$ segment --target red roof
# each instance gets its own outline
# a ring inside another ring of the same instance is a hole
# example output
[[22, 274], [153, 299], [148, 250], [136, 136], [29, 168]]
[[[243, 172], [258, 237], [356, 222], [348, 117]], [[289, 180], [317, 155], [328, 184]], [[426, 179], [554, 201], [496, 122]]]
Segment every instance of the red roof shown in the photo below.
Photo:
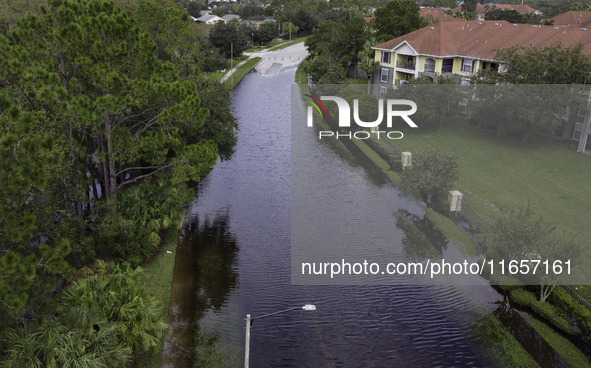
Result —
[[558, 26], [587, 27], [591, 25], [591, 11], [571, 11], [558, 15], [549, 19], [554, 21], [553, 25]]
[[585, 28], [572, 27], [566, 28], [525, 24], [513, 24], [503, 21], [463, 21], [461, 22], [441, 22], [418, 30], [374, 46], [377, 49], [391, 50], [406, 41], [416, 52], [422, 55], [431, 55], [441, 57], [463, 56], [483, 59], [494, 60], [497, 50], [518, 46], [543, 48], [560, 44], [564, 47], [570, 47], [582, 42], [584, 55], [591, 56], [591, 29], [587, 32]]

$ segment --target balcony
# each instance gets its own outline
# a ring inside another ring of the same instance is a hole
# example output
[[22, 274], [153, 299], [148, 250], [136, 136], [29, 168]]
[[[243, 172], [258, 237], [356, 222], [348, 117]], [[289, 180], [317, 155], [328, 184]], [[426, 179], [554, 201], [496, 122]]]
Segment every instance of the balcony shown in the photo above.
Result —
[[408, 62], [398, 61], [396, 65], [398, 67], [396, 68], [401, 68], [415, 71], [415, 63], [413, 62]]

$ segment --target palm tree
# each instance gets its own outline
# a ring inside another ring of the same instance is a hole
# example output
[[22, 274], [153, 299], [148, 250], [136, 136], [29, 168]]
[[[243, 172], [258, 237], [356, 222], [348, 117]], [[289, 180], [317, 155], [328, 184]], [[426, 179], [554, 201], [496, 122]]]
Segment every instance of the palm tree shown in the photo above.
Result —
[[106, 367], [119, 368], [124, 368], [130, 360], [129, 350], [119, 341], [117, 325], [108, 321], [99, 311], [80, 306], [70, 309], [62, 315], [46, 324], [43, 329], [35, 332], [25, 328], [21, 328], [9, 331], [6, 335], [5, 340], [7, 347], [7, 359], [1, 363], [0, 367], [47, 368], [102, 368]]
[[360, 51], [359, 56], [359, 60], [358, 67], [361, 72], [367, 74], [368, 80], [368, 94], [372, 93], [371, 92], [371, 83], [373, 76], [374, 71], [380, 66], [380, 63], [374, 59], [373, 54], [371, 47], [371, 40], [368, 40], [364, 45], [363, 50]]
[[128, 265], [122, 269], [118, 264], [108, 264], [106, 273], [93, 279], [88, 278], [77, 281], [63, 292], [63, 306], [70, 307], [80, 305], [88, 308], [95, 307], [106, 316], [107, 320], [117, 325], [120, 341], [135, 355], [148, 351], [157, 351], [160, 343], [169, 327], [161, 318], [161, 302], [155, 297], [150, 295], [142, 284], [145, 274], [144, 270], [140, 267], [133, 269]]

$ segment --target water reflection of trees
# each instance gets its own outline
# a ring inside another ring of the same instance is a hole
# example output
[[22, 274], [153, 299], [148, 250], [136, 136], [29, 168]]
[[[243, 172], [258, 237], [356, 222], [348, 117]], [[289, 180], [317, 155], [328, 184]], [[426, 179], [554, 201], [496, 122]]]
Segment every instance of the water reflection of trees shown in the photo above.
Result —
[[196, 309], [203, 312], [210, 308], [219, 311], [226, 301], [230, 293], [237, 286], [238, 274], [235, 268], [238, 249], [236, 241], [229, 229], [227, 214], [217, 216], [212, 220], [208, 218], [201, 222], [197, 216], [190, 218], [185, 227], [184, 240], [191, 244], [195, 267], [196, 303]]
[[444, 250], [447, 249], [447, 240], [441, 231], [436, 228], [426, 217], [419, 217], [410, 213], [406, 210], [400, 209], [396, 214], [398, 228], [404, 231], [405, 235], [402, 242], [407, 258], [414, 260], [423, 260], [429, 258], [441, 258]]

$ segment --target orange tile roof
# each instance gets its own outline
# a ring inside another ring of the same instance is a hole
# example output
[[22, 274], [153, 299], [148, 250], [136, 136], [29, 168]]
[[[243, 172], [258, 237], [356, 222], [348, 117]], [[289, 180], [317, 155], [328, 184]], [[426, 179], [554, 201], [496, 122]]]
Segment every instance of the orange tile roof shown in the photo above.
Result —
[[554, 21], [554, 25], [559, 26], [566, 26], [587, 27], [591, 25], [591, 11], [569, 11], [556, 16], [549, 19]]
[[375, 49], [391, 50], [406, 41], [418, 54], [442, 57], [460, 56], [491, 60], [495, 59], [496, 51], [514, 46], [533, 47], [542, 48], [555, 45], [559, 43], [566, 48], [581, 43], [583, 44], [583, 53], [591, 57], [591, 29], [586, 31], [576, 27], [562, 28], [551, 26], [535, 26], [528, 24], [512, 24], [505, 21], [464, 21], [462, 22], [442, 22], [432, 25], [374, 46]]
[[427, 18], [429, 16], [433, 18], [434, 22], [457, 21], [458, 19], [453, 17], [453, 16], [446, 14], [445, 13], [445, 9], [441, 8], [423, 7], [421, 8], [420, 9], [420, 13], [421, 17]]
[[[532, 13], [542, 14], [542, 12], [535, 9], [527, 5], [523, 4], [478, 4], [476, 10], [473, 12], [476, 14], [484, 14], [494, 9], [493, 7], [496, 7], [496, 9], [507, 10], [514, 10], [521, 14], [525, 14]], [[454, 13], [462, 10], [461, 6], [453, 9]], [[488, 5], [490, 9], [486, 10], [486, 5]]]

